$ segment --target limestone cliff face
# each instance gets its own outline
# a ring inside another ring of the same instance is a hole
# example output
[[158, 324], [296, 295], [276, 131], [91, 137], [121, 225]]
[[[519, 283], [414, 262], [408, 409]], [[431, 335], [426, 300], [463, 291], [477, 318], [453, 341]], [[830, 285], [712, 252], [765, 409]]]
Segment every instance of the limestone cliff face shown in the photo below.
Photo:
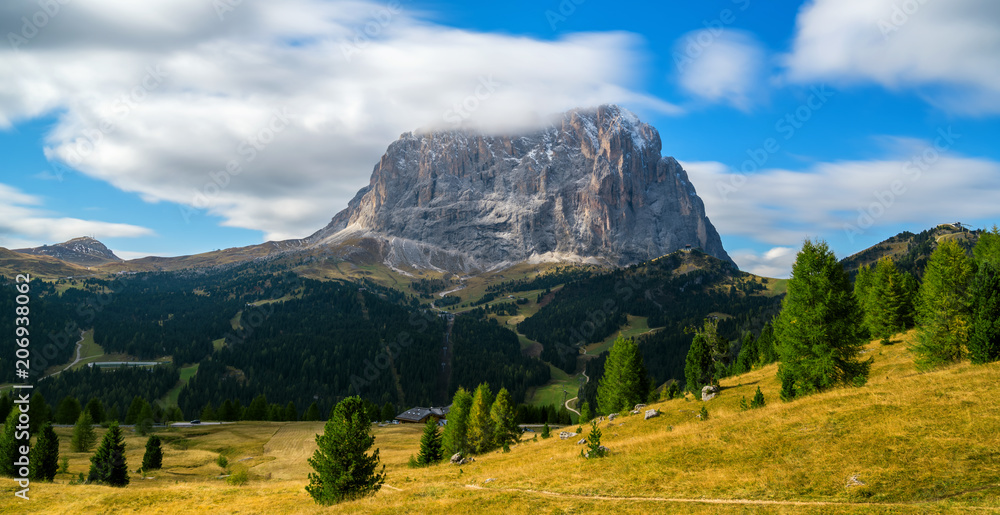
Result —
[[658, 131], [621, 107], [608, 105], [593, 109], [579, 109], [565, 113], [556, 124], [529, 134], [497, 136], [465, 131], [406, 133], [390, 146], [375, 168], [370, 182], [328, 226], [308, 239], [315, 245], [335, 244], [358, 238], [376, 238], [388, 265], [438, 269], [459, 273], [495, 269], [526, 261], [575, 261], [627, 265], [666, 254], [689, 245], [731, 262], [684, 169], [671, 157], [662, 157]]

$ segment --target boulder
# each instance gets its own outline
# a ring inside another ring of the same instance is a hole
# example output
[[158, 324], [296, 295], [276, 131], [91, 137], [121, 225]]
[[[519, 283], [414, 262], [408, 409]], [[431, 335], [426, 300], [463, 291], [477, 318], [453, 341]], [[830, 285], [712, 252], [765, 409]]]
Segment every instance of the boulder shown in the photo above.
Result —
[[562, 431], [559, 435], [561, 439], [566, 439], [577, 436], [577, 433], [573, 432]]
[[578, 445], [582, 445], [587, 443], [587, 439], [585, 437], [577, 442]]
[[637, 412], [645, 408], [646, 406], [646, 404], [637, 404], [633, 407], [635, 408], [632, 410]]
[[[609, 449], [606, 447], [602, 445], [603, 446], [599, 446], [599, 449], [603, 455], [607, 455], [609, 453]], [[590, 451], [588, 450], [584, 452], [584, 457], [589, 458], [590, 456]]]
[[450, 458], [450, 462], [454, 464], [458, 464], [462, 461], [462, 457], [461, 453], [456, 453]]
[[660, 412], [656, 409], [646, 410], [644, 417], [644, 421], [645, 420], [659, 416]]
[[708, 385], [702, 388], [701, 397], [702, 401], [708, 401], [716, 397], [720, 390], [719, 387], [712, 385]]
[[612, 413], [608, 415], [608, 421], [613, 421], [618, 415], [618, 413]]

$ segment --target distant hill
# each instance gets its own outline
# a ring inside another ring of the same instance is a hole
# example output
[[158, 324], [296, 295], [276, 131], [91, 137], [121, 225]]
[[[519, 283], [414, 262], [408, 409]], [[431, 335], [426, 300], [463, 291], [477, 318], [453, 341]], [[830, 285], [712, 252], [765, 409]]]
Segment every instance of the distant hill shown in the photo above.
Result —
[[12, 277], [18, 274], [28, 273], [35, 277], [52, 279], [66, 276], [87, 274], [86, 268], [75, 265], [50, 256], [25, 254], [0, 247], [0, 275]]
[[62, 243], [33, 248], [16, 249], [15, 252], [39, 256], [50, 256], [65, 262], [86, 267], [94, 266], [123, 261], [102, 243], [95, 239], [88, 237], [78, 237]]
[[918, 278], [922, 277], [927, 261], [939, 242], [949, 238], [955, 240], [970, 253], [977, 241], [981, 231], [968, 229], [956, 224], [943, 224], [916, 234], [909, 232], [903, 232], [841, 260], [842, 265], [853, 275], [863, 266], [871, 266], [883, 257], [892, 256], [898, 268]]

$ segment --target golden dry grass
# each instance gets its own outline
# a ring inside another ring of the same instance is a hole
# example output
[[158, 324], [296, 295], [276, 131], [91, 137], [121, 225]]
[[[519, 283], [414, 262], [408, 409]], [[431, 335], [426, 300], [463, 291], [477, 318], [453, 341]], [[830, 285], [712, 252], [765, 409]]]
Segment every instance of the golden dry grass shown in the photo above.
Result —
[[[528, 441], [514, 447], [510, 453], [489, 453], [462, 467], [445, 464], [421, 469], [406, 468], [407, 458], [417, 450], [421, 426], [405, 425], [375, 429], [376, 443], [389, 476], [385, 486], [376, 496], [327, 508], [314, 504], [304, 489], [310, 469], [305, 461], [315, 447], [312, 436], [323, 428], [321, 423], [244, 423], [167, 432], [166, 468], [145, 481], [134, 474], [131, 486], [123, 489], [86, 485], [68, 486], [68, 475], [58, 477], [56, 483], [32, 485], [30, 503], [14, 499], [8, 486], [0, 504], [3, 513], [584, 513], [954, 513], [1000, 512], [1000, 405], [992, 391], [1000, 381], [1000, 364], [976, 366], [965, 363], [928, 373], [917, 373], [906, 345], [912, 334], [893, 346], [869, 345], [865, 352], [875, 359], [869, 383], [865, 387], [837, 389], [788, 403], [780, 403], [774, 365], [723, 382], [720, 397], [706, 403], [711, 419], [703, 422], [694, 418], [702, 403], [681, 399], [654, 404], [663, 414], [648, 421], [637, 415], [599, 424], [612, 455], [602, 460], [582, 460], [577, 438]], [[250, 484], [234, 488], [215, 478], [223, 471], [214, 461], [220, 452], [250, 472]], [[740, 411], [740, 397], [750, 398], [758, 385], [769, 403], [764, 409]], [[129, 463], [138, 464], [144, 438], [128, 436]], [[89, 453], [70, 454], [70, 473], [87, 470]], [[68, 444], [68, 430], [59, 430], [64, 453]], [[853, 477], [865, 486], [846, 486]]]

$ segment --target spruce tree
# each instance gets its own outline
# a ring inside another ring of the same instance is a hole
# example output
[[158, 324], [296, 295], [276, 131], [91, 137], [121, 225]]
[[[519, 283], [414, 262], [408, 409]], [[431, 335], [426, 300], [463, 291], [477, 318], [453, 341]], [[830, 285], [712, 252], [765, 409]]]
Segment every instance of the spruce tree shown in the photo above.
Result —
[[600, 458], [606, 456], [606, 450], [602, 448], [601, 441], [602, 434], [598, 426], [596, 421], [593, 421], [591, 425], [591, 430], [587, 438], [588, 451], [584, 456], [591, 459]]
[[487, 383], [481, 383], [475, 391], [469, 413], [468, 434], [468, 440], [471, 451], [477, 454], [485, 453], [493, 448], [494, 438], [493, 429], [493, 423], [490, 417], [490, 412], [493, 402], [493, 395]]
[[610, 351], [606, 361], [604, 373], [598, 382], [597, 401], [600, 411], [605, 414], [624, 410], [631, 410], [635, 404], [645, 402], [650, 389], [647, 371], [637, 344], [631, 339], [626, 339], [619, 335]]
[[446, 458], [457, 454], [465, 455], [470, 451], [468, 441], [468, 432], [469, 414], [472, 404], [472, 395], [460, 386], [454, 395], [452, 405], [447, 417], [448, 421], [444, 429], [443, 442]]
[[989, 261], [983, 261], [979, 265], [971, 287], [972, 303], [972, 321], [971, 334], [968, 346], [970, 360], [975, 364], [982, 364], [1000, 360], [1000, 267]]
[[18, 422], [19, 411], [16, 407], [10, 410], [5, 420], [2, 433], [0, 433], [0, 476], [14, 477], [15, 471], [15, 467], [14, 463], [18, 453], [18, 443], [15, 438], [16, 426]]
[[864, 265], [859, 269], [855, 278], [853, 290], [854, 296], [861, 313], [862, 319], [862, 330], [866, 335], [871, 336], [872, 318], [873, 312], [870, 302], [872, 295], [872, 291], [875, 280], [875, 273], [871, 267]]
[[861, 313], [845, 271], [825, 242], [814, 243], [806, 240], [796, 259], [788, 285], [788, 291], [782, 303], [782, 310], [775, 323], [775, 333], [781, 360], [779, 375], [782, 381], [791, 380], [800, 393], [808, 393], [826, 389], [836, 384], [860, 384], [866, 380], [871, 362], [858, 359], [865, 340], [860, 327]]
[[583, 401], [580, 407], [580, 414], [581, 412], [580, 421], [581, 423], [590, 421], [594, 417], [589, 404], [587, 401]]
[[685, 378], [686, 382], [685, 389], [691, 392], [697, 396], [703, 387], [712, 383], [715, 376], [716, 367], [712, 358], [714, 351], [718, 346], [717, 324], [713, 321], [706, 320], [702, 328], [697, 330], [685, 360]]
[[283, 418], [286, 421], [293, 422], [298, 421], [298, 413], [296, 405], [293, 401], [289, 401], [284, 409]]
[[506, 388], [501, 388], [494, 401], [490, 411], [490, 416], [493, 428], [494, 447], [498, 447], [507, 450], [511, 444], [515, 443], [519, 439], [520, 433], [519, 429], [515, 420], [515, 412], [510, 395]]
[[89, 411], [84, 410], [80, 415], [75, 423], [71, 439], [71, 443], [70, 447], [72, 452], [88, 452], [97, 439], [92, 426], [93, 422]]
[[437, 463], [442, 460], [442, 438], [437, 426], [437, 422], [434, 418], [429, 417], [426, 423], [420, 444], [420, 450], [417, 457], [417, 462], [421, 465], [428, 465]]
[[153, 435], [148, 438], [145, 448], [144, 455], [142, 461], [142, 469], [145, 471], [160, 469], [162, 466], [163, 451], [162, 450], [160, 437]]
[[302, 420], [309, 421], [319, 421], [321, 417], [320, 411], [317, 403], [314, 401], [308, 408]]
[[81, 407], [79, 402], [75, 397], [67, 396], [62, 399], [55, 412], [54, 417], [55, 423], [65, 425], [74, 424], [81, 412]]
[[385, 481], [384, 464], [378, 473], [379, 450], [375, 449], [371, 455], [367, 454], [376, 439], [371, 434], [371, 422], [361, 397], [353, 396], [340, 401], [335, 407], [324, 427], [324, 434], [315, 436], [318, 448], [308, 461], [315, 471], [309, 474], [310, 484], [305, 488], [318, 504], [328, 505], [375, 494]]
[[751, 371], [759, 359], [759, 352], [757, 348], [757, 341], [749, 331], [744, 334], [740, 350], [738, 355], [736, 364], [734, 366], [733, 375], [745, 373]]
[[133, 425], [138, 422], [144, 406], [148, 406], [148, 402], [137, 394], [133, 399], [126, 413], [124, 421], [124, 425]]
[[101, 483], [111, 486], [123, 487], [128, 485], [129, 481], [124, 439], [122, 431], [117, 422], [112, 422], [104, 436], [100, 445], [95, 453], [91, 458], [91, 465], [87, 481]]
[[757, 339], [757, 347], [760, 355], [758, 365], [763, 366], [778, 361], [779, 357], [775, 340], [773, 326], [771, 322], [767, 322]]
[[962, 248], [953, 240], [946, 240], [941, 242], [932, 254], [926, 268], [923, 282], [920, 288], [917, 315], [917, 342], [913, 348], [919, 369], [928, 369], [941, 364], [958, 361], [963, 358], [971, 329], [971, 299], [969, 293], [969, 286], [972, 275], [972, 263]]
[[264, 394], [260, 394], [252, 400], [250, 404], [242, 415], [242, 420], [255, 421], [262, 421], [268, 419], [268, 403]]
[[59, 453], [58, 446], [58, 437], [55, 433], [50, 423], [46, 423], [41, 429], [31, 450], [29, 456], [29, 475], [31, 479], [46, 481], [52, 481], [58, 470]]
[[91, 419], [96, 425], [104, 422], [106, 416], [104, 407], [101, 401], [97, 397], [93, 397], [88, 402], [85, 408], [85, 410], [89, 412]]
[[145, 436], [152, 430], [154, 419], [153, 413], [151, 407], [147, 402], [144, 401], [135, 424], [135, 429], [138, 434]]
[[880, 339], [882, 344], [890, 344], [890, 338], [904, 329], [905, 325], [905, 320], [911, 308], [909, 304], [902, 274], [899, 273], [894, 262], [891, 257], [886, 257], [879, 260], [874, 271], [866, 305], [868, 313], [868, 327], [871, 338]]
[[391, 402], [387, 401], [383, 405], [381, 409], [380, 415], [380, 420], [386, 421], [393, 420], [396, 415], [395, 407]]
[[550, 432], [550, 428], [547, 421], [543, 424], [542, 432], [541, 430], [541, 435], [543, 439], [549, 438], [551, 436]]
[[217, 417], [216, 411], [213, 408], [211, 403], [207, 403], [202, 409], [199, 416], [201, 420], [206, 421], [211, 420], [215, 420]]

